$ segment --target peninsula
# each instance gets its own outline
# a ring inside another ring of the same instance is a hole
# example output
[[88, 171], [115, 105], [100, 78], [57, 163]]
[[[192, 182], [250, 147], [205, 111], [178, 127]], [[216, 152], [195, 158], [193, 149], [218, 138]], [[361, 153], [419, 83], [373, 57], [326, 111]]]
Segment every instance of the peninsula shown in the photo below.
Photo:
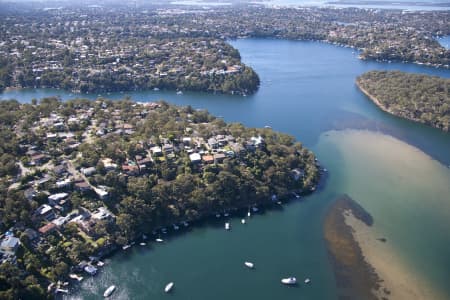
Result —
[[394, 115], [431, 126], [446, 131], [450, 131], [450, 79], [443, 78], [419, 74], [414, 74], [397, 71], [370, 71], [360, 76], [356, 79], [356, 83], [363, 93], [367, 95], [380, 109]]
[[127, 248], [137, 240], [186, 227], [192, 222], [238, 209], [269, 205], [292, 197], [292, 193], [304, 194], [314, 191], [320, 175], [315, 156], [292, 137], [269, 129], [247, 128], [240, 124], [228, 124], [204, 110], [196, 110], [191, 107], [178, 107], [162, 102], [135, 103], [129, 100], [113, 101], [102, 99], [91, 101], [80, 99], [63, 102], [56, 98], [46, 98], [29, 104], [21, 104], [13, 100], [0, 102], [0, 244], [0, 299], [44, 299], [62, 287], [57, 283], [95, 274], [97, 266], [96, 261], [120, 247]]

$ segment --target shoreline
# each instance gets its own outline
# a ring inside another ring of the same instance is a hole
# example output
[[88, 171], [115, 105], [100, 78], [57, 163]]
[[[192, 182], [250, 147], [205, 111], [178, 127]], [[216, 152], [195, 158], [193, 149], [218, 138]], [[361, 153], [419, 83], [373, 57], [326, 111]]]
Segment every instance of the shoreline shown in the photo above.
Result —
[[379, 234], [364, 216], [369, 215], [357, 202], [345, 195], [339, 197], [330, 207], [324, 222], [324, 235], [328, 251], [335, 275], [338, 293], [338, 297], [353, 299], [419, 299], [446, 299], [439, 292], [434, 290], [428, 283], [416, 270], [412, 270], [407, 264], [403, 262], [400, 254], [395, 251], [388, 240]]
[[[358, 79], [356, 79], [356, 84], [359, 89], [372, 101], [375, 105], [383, 111], [388, 113], [394, 116], [399, 117], [403, 119], [411, 120], [412, 121], [417, 122], [417, 121], [414, 120], [401, 117], [395, 114], [380, 102], [376, 97], [369, 93], [366, 89], [362, 87]], [[420, 122], [418, 122], [418, 123], [422, 123]]]

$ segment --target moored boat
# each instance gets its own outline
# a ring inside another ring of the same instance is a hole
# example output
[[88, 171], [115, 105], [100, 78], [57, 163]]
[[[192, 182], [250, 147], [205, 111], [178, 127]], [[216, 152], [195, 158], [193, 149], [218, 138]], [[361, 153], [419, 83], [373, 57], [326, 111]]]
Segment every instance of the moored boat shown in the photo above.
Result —
[[288, 285], [293, 285], [297, 284], [297, 279], [294, 277], [287, 277], [289, 278], [285, 278], [281, 279], [281, 283]]
[[171, 291], [174, 285], [174, 284], [175, 283], [171, 282], [169, 283], [165, 286], [164, 292], [165, 291], [167, 293]]
[[112, 285], [106, 289], [103, 295], [106, 299], [108, 297], [115, 291], [116, 287], [115, 285]]
[[306, 278], [304, 281], [305, 284], [307, 284], [311, 282], [310, 278]]
[[244, 224], [246, 223], [246, 220], [245, 219], [241, 219], [241, 223]]
[[82, 281], [83, 279], [83, 277], [72, 273], [70, 275], [69, 273], [69, 278], [79, 281]]
[[160, 243], [163, 242], [163, 239], [159, 238], [158, 237], [155, 241]]
[[247, 266], [249, 268], [254, 268], [254, 264], [251, 262], [246, 261], [245, 263], [244, 261], [245, 266]]
[[230, 225], [227, 221], [227, 223], [225, 223], [225, 228], [226, 230], [230, 230]]

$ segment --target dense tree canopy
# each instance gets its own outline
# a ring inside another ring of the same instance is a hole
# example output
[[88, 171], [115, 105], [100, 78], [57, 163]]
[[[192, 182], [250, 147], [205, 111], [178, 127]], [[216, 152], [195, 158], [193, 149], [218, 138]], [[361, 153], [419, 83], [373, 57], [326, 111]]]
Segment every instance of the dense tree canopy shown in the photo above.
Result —
[[372, 71], [364, 74], [357, 78], [357, 84], [366, 94], [384, 110], [401, 117], [426, 124], [446, 131], [450, 131], [450, 79], [443, 78], [419, 74], [414, 74], [397, 71]]

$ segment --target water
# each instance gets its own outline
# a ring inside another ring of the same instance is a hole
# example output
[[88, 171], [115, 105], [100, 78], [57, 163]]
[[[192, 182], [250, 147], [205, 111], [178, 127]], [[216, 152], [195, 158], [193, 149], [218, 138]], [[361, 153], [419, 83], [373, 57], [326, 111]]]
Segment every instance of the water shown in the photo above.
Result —
[[[261, 88], [256, 94], [248, 97], [194, 93], [179, 95], [169, 91], [128, 93], [137, 101], [164, 99], [172, 103], [207, 109], [216, 115], [223, 116], [226, 121], [236, 121], [255, 127], [269, 125], [273, 128], [293, 135], [318, 154], [330, 173], [325, 189], [311, 196], [305, 201], [292, 203], [281, 210], [255, 216], [244, 227], [237, 218], [232, 220], [232, 232], [225, 232], [222, 221], [215, 226], [196, 228], [189, 233], [149, 248], [133, 247], [129, 253], [116, 255], [96, 278], [87, 280], [81, 286], [82, 290], [76, 297], [86, 299], [99, 299], [102, 292], [112, 283], [119, 286], [115, 299], [162, 299], [164, 284], [175, 281], [174, 293], [170, 297], [176, 299], [334, 299], [336, 293], [334, 279], [322, 238], [322, 220], [328, 206], [337, 195], [347, 193], [373, 215], [377, 232], [386, 237], [394, 250], [399, 253], [403, 263], [422, 276], [429, 288], [450, 297], [450, 287], [445, 283], [450, 275], [448, 258], [450, 241], [450, 203], [448, 186], [450, 182], [450, 134], [385, 114], [369, 101], [354, 85], [355, 76], [372, 69], [393, 69], [450, 77], [450, 71], [409, 64], [381, 63], [360, 61], [353, 50], [321, 43], [273, 40], [250, 40], [232, 41], [233, 45], [240, 50], [244, 62], [255, 68], [261, 78]], [[26, 91], [12, 91], [2, 94], [2, 98], [14, 97], [21, 101], [58, 94], [64, 99], [74, 97], [67, 92], [52, 90], [30, 90]], [[307, 276], [313, 280], [311, 285], [292, 289], [281, 286], [279, 279], [293, 274], [301, 279]], [[248, 259], [256, 264], [255, 270], [248, 270], [242, 265]], [[118, 93], [107, 97], [119, 98], [125, 95]]]
[[[355, 1], [351, 1], [356, 3], [349, 4], [344, 2], [351, 2], [344, 0], [338, 1], [340, 0], [270, 0], [268, 1], [257, 1], [269, 6], [282, 6], [286, 7], [309, 6], [323, 6], [346, 7], [371, 8], [393, 9], [416, 10], [448, 10], [450, 7], [443, 5], [437, 5], [440, 3], [446, 3], [446, 1], [442, 1], [426, 0], [422, 1], [408, 0], [398, 0], [394, 1], [388, 0], [377, 1], [373, 1], [373, 3], [369, 3], [368, 1], [361, 1], [364, 3], [358, 3]], [[338, 2], [343, 2], [342, 4], [338, 4]]]

